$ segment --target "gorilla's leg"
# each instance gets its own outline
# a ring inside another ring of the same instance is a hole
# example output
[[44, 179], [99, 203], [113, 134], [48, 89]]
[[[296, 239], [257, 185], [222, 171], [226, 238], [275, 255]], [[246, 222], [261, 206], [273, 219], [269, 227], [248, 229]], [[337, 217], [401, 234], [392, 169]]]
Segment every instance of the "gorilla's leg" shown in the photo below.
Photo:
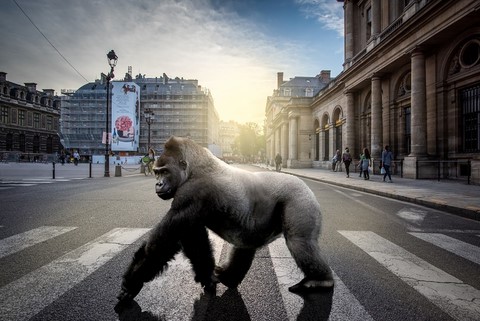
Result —
[[165, 226], [159, 225], [151, 234], [148, 241], [143, 243], [141, 247], [136, 252], [132, 261], [124, 275], [120, 292], [117, 296], [119, 301], [126, 301], [131, 300], [139, 293], [142, 288], [144, 283], [152, 280], [166, 268], [169, 261], [182, 249], [179, 241], [175, 234], [169, 233]]
[[215, 265], [212, 249], [206, 228], [202, 227], [194, 230], [191, 230], [182, 237], [181, 242], [184, 253], [190, 261], [195, 275], [195, 281], [200, 282], [206, 293], [215, 294], [216, 285], [213, 281], [213, 273]]
[[229, 260], [226, 266], [221, 267], [217, 266], [215, 269], [215, 275], [219, 282], [220, 282], [229, 288], [236, 288], [242, 281], [246, 275], [253, 261], [255, 255], [256, 249], [254, 248], [238, 248], [234, 247], [231, 251]]
[[320, 249], [317, 242], [316, 238], [310, 239], [302, 237], [286, 236], [286, 243], [296, 263], [305, 275], [305, 278], [297, 284], [289, 288], [290, 291], [296, 293], [318, 291], [322, 289], [327, 289], [333, 287], [334, 284], [332, 272], [328, 265], [321, 255]]

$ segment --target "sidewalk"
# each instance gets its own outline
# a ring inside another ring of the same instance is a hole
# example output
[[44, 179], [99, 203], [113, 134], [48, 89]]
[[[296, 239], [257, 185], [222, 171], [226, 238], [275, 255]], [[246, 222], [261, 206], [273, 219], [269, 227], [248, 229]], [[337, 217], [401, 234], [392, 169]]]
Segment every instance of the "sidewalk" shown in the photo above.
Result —
[[[476, 220], [480, 220], [480, 186], [476, 185], [469, 185], [464, 182], [428, 180], [418, 180], [402, 178], [396, 176], [392, 176], [393, 183], [387, 183], [383, 182], [383, 176], [379, 175], [370, 175], [370, 180], [367, 181], [359, 177], [359, 173], [351, 173], [350, 178], [346, 178], [346, 172], [334, 172], [330, 170], [308, 168], [300, 169], [282, 168], [282, 172], [287, 173], [304, 178], [308, 178], [348, 188], [396, 199], [410, 202], [445, 211]], [[266, 165], [256, 165], [263, 168], [267, 168]], [[274, 167], [267, 167], [273, 171]]]

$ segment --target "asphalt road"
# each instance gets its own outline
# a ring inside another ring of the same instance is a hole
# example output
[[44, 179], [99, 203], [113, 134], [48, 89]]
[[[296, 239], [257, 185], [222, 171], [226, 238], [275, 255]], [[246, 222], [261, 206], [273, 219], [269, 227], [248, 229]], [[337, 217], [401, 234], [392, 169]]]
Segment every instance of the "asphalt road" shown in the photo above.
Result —
[[[36, 164], [19, 171], [7, 171], [0, 165], [0, 320], [270, 320], [437, 320], [480, 320], [480, 223], [443, 212], [313, 181], [305, 180], [321, 204], [324, 219], [321, 247], [336, 276], [336, 284], [333, 291], [301, 297], [288, 292], [287, 287], [302, 278], [281, 238], [258, 252], [251, 269], [237, 291], [228, 290], [219, 284], [216, 297], [204, 296], [200, 286], [194, 282], [188, 261], [180, 253], [162, 276], [145, 286], [131, 306], [115, 308], [122, 275], [136, 249], [152, 228], [168, 210], [170, 202], [161, 200], [154, 194], [154, 178], [135, 174], [106, 178], [99, 175], [87, 179], [83, 168], [78, 168], [53, 180]], [[216, 259], [222, 261], [227, 257], [228, 245], [212, 234]], [[244, 166], [248, 170], [257, 172], [258, 168]]]

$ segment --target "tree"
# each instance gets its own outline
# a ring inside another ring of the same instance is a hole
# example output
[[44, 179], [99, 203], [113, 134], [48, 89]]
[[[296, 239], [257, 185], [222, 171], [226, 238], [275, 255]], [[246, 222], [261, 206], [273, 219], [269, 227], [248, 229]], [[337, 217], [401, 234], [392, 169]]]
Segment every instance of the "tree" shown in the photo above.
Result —
[[252, 162], [257, 160], [257, 156], [263, 157], [265, 146], [265, 138], [261, 131], [260, 127], [257, 123], [249, 122], [244, 125], [240, 125], [240, 132], [239, 136], [236, 141], [236, 146], [238, 151], [245, 161]]

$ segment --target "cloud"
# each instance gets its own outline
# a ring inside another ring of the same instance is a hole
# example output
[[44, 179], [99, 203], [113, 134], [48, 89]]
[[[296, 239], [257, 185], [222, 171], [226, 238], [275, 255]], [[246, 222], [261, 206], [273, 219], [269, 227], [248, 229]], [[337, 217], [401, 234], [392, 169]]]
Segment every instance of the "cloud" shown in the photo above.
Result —
[[301, 11], [305, 14], [307, 18], [314, 18], [318, 20], [325, 28], [336, 31], [339, 36], [343, 37], [344, 35], [343, 3], [332, 0], [295, 0], [295, 2], [301, 6]]

